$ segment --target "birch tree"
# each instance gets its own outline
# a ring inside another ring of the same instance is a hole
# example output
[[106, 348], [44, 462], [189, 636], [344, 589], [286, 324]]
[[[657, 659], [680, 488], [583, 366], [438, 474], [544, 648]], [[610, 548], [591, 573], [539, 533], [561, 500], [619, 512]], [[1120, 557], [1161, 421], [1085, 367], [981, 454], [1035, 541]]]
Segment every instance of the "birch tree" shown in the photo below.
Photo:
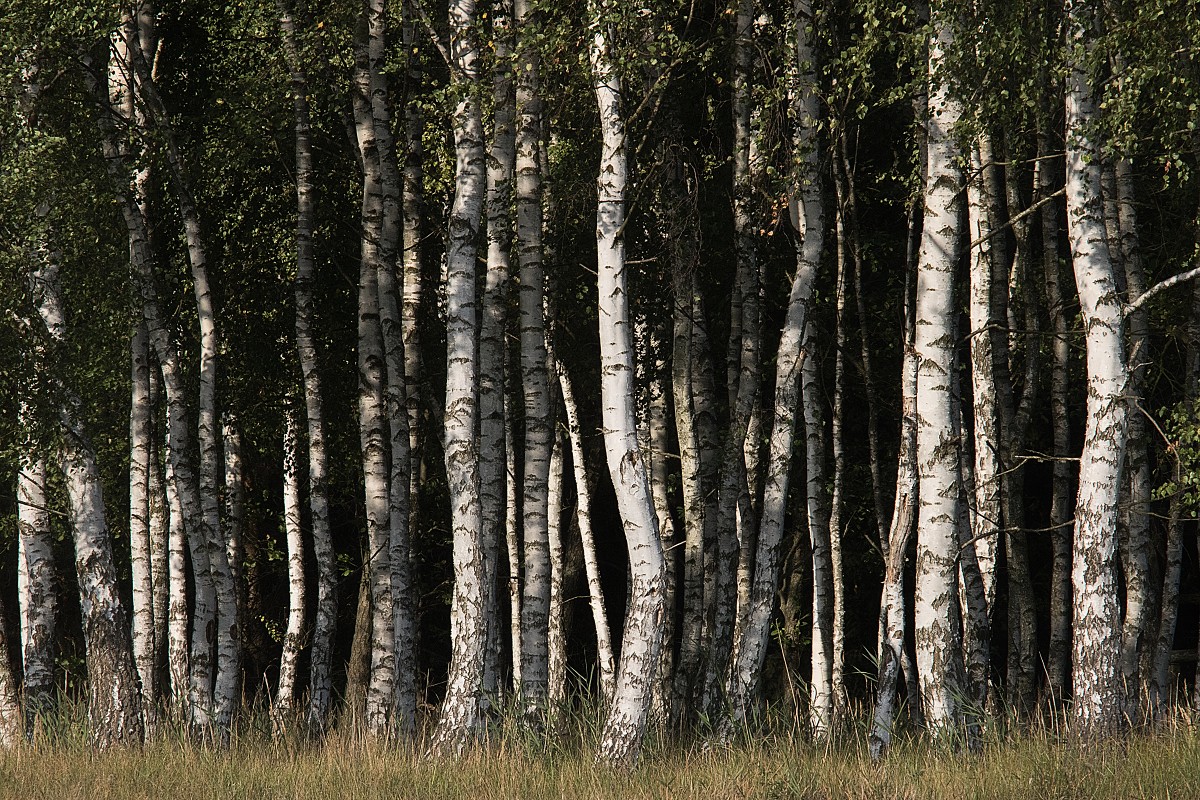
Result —
[[915, 349], [918, 366], [916, 403], [919, 410], [916, 438], [916, 455], [919, 478], [917, 526], [917, 553], [914, 618], [917, 658], [926, 717], [936, 736], [953, 736], [961, 721], [962, 676], [960, 612], [957, 591], [959, 491], [957, 433], [953, 424], [951, 381], [954, 367], [955, 276], [960, 234], [959, 229], [961, 173], [954, 131], [962, 112], [946, 81], [943, 58], [955, 39], [948, 9], [935, 3], [932, 10], [933, 33], [929, 42], [928, 72], [931, 82], [927, 122], [927, 153], [925, 169], [925, 214], [917, 276]]
[[628, 175], [625, 122], [622, 106], [622, 82], [616, 68], [609, 16], [617, 10], [606, 0], [589, 3], [590, 36], [589, 57], [600, 120], [601, 156], [597, 182], [598, 200], [596, 220], [602, 411], [606, 457], [626, 541], [631, 582], [621, 654], [615, 687], [597, 751], [597, 759], [614, 764], [633, 764], [640, 753], [652, 692], [651, 684], [662, 643], [664, 561], [644, 461], [638, 442], [634, 400], [635, 354], [628, 296], [628, 281], [623, 234]]
[[[779, 560], [788, 491], [791, 453], [794, 440], [804, 355], [802, 351], [812, 290], [823, 248], [824, 214], [816, 134], [820, 116], [813, 47], [813, 6], [801, 0], [793, 3], [791, 20], [795, 69], [789, 89], [790, 115], [793, 126], [794, 183], [792, 188], [793, 224], [797, 232], [796, 263], [776, 363], [774, 410], [770, 427], [766, 485], [754, 559], [754, 574], [748, 614], [739, 620], [728, 690], [730, 715], [721, 734], [727, 737], [744, 721], [756, 694], [770, 636], [770, 622], [779, 581]], [[808, 520], [814, 544], [814, 567], [822, 581], [814, 601], [814, 612], [822, 614], [817, 629], [820, 642], [814, 642], [814, 664], [819, 670], [814, 679], [814, 728], [826, 731], [832, 720], [831, 666], [832, 662], [832, 583], [829, 571], [828, 507], [823, 488], [810, 485]], [[805, 407], [806, 415], [816, 410]]]
[[1105, 735], [1120, 725], [1122, 698], [1117, 661], [1110, 656], [1119, 650], [1120, 625], [1115, 558], [1119, 487], [1124, 463], [1127, 421], [1123, 396], [1127, 379], [1124, 331], [1117, 281], [1104, 230], [1101, 164], [1093, 127], [1097, 112], [1088, 59], [1096, 5], [1085, 0], [1066, 2], [1068, 65], [1066, 89], [1066, 186], [1068, 233], [1086, 336], [1087, 366], [1087, 418], [1076, 502], [1072, 576], [1072, 688], [1074, 699], [1073, 723], [1079, 736]]
[[368, 1], [363, 4], [357, 25], [355, 41], [355, 62], [352, 90], [354, 125], [363, 174], [358, 312], [359, 434], [363, 466], [367, 529], [366, 568], [369, 574], [371, 602], [371, 651], [366, 713], [367, 727], [376, 735], [384, 734], [395, 686], [395, 664], [390, 524], [391, 520], [390, 477], [387, 466], [389, 449], [387, 417], [387, 374], [380, 318], [379, 274], [382, 267], [381, 243], [384, 221], [384, 177], [380, 162], [380, 149], [372, 106], [372, 70], [380, 68], [378, 43], [372, 50], [371, 38], [382, 35], [382, 20], [375, 18], [380, 11]]
[[337, 613], [336, 566], [330, 529], [324, 419], [313, 317], [315, 269], [314, 248], [314, 174], [307, 73], [301, 58], [295, 15], [288, 3], [280, 3], [278, 7], [288, 65], [293, 104], [296, 165], [297, 218], [296, 223], [295, 328], [296, 346], [302, 375], [308, 456], [308, 481], [313, 553], [317, 568], [317, 600], [310, 655], [310, 683], [309, 726], [319, 731], [324, 729], [332, 706], [332, 652]]
[[[492, 11], [492, 40], [496, 48], [492, 69], [493, 120], [486, 175], [487, 268], [484, 284], [479, 350], [480, 366], [479, 401], [480, 433], [479, 459], [481, 514], [484, 528], [482, 532], [488, 575], [499, 575], [501, 544], [507, 540], [508, 458], [505, 432], [507, 423], [506, 370], [506, 335], [510, 286], [510, 253], [512, 246], [511, 204], [515, 151], [513, 80], [513, 24], [511, 3], [499, 3]], [[499, 694], [500, 608], [498, 586], [490, 583], [486, 607], [489, 643], [484, 691], [489, 698]]]
[[[88, 679], [88, 717], [92, 742], [99, 747], [141, 742], [144, 732], [141, 714], [141, 699], [126, 613], [119, 596], [116, 570], [106, 518], [102, 486], [94, 450], [81, 418], [82, 403], [70, 387], [59, 385], [55, 387], [59, 396], [56, 412], [62, 433], [59, 458], [66, 484], [75, 552], [76, 575], [83, 609]], [[46, 335], [53, 346], [62, 347], [66, 334], [66, 316], [61, 297], [58, 253], [46, 243], [29, 273], [33, 298]]]
[[453, 0], [449, 7], [453, 89], [457, 100], [452, 119], [456, 153], [455, 191], [449, 219], [446, 261], [447, 364], [444, 448], [450, 495], [453, 544], [454, 589], [451, 611], [451, 657], [446, 694], [431, 748], [433, 752], [448, 755], [461, 752], [474, 737], [481, 723], [480, 708], [487, 629], [486, 605], [490, 591], [483, 546], [478, 463], [473, 455], [478, 419], [479, 350], [476, 332], [476, 245], [486, 184], [483, 127], [475, 88], [480, 76], [480, 55], [474, 31], [476, 12], [474, 0]]
[[301, 647], [306, 613], [305, 600], [306, 587], [304, 563], [304, 548], [301, 524], [300, 450], [298, 413], [289, 408], [285, 413], [285, 427], [283, 447], [283, 472], [284, 528], [286, 543], [288, 590], [287, 620], [279, 668], [279, 680], [273, 711], [277, 727], [284, 728], [295, 705], [296, 695], [298, 660]]

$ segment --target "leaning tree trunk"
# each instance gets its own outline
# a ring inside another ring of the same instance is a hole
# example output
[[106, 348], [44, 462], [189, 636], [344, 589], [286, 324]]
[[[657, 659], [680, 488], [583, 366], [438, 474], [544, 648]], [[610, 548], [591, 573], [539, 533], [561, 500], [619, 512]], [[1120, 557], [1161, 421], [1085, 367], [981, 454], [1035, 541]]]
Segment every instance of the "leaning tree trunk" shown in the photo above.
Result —
[[601, 372], [601, 395], [605, 450], [627, 546], [631, 585], [617, 681], [597, 751], [597, 759], [614, 764], [633, 764], [640, 753], [652, 693], [650, 685], [657, 666], [662, 639], [664, 560], [642, 453], [638, 445], [634, 404], [635, 352], [633, 348], [623, 234], [627, 177], [625, 122], [621, 105], [622, 89], [604, 16], [613, 10], [608, 0], [594, 0], [589, 5], [592, 33], [590, 59], [600, 121], [601, 145], [596, 223]]
[[615, 687], [616, 666], [600, 577], [595, 538], [591, 525], [591, 495], [578, 409], [572, 384], [562, 363], [553, 358], [557, 369], [569, 436], [577, 497], [576, 510], [581, 539], [590, 606], [597, 639], [599, 681], [602, 697], [608, 700], [612, 698]]
[[[147, 221], [129, 188], [131, 171], [128, 157], [120, 143], [126, 126], [134, 122], [121, 114], [121, 104], [111, 101], [109, 89], [117, 97], [130, 93], [128, 73], [110, 74], [109, 86], [101, 86], [96, 77], [96, 59], [89, 56], [84, 58], [87, 87], [101, 108], [98, 118], [102, 149], [120, 211], [128, 233], [131, 270], [152, 345], [162, 375], [167, 407], [166, 477], [171, 506], [172, 567], [171, 636], [172, 691], [180, 710], [188, 712], [192, 723], [203, 729], [211, 725], [212, 703], [212, 658], [206, 633], [215, 622], [216, 598], [207, 557], [207, 547], [195, 525], [190, 522], [201, 515], [198, 486], [191, 453], [192, 445], [188, 404], [178, 349], [159, 307]], [[187, 637], [188, 614], [184, 588], [184, 542], [192, 555], [194, 585], [191, 652], [179, 650], [181, 637]], [[128, 21], [120, 36], [114, 36], [112, 62], [128, 64]]]
[[444, 755], [459, 753], [473, 740], [481, 723], [480, 708], [487, 630], [486, 609], [490, 581], [484, 557], [476, 440], [478, 417], [478, 341], [476, 337], [476, 245], [485, 190], [485, 160], [483, 127], [475, 90], [480, 70], [478, 45], [474, 33], [476, 9], [474, 0], [451, 0], [450, 13], [453, 89], [459, 99], [452, 115], [456, 155], [456, 186], [449, 219], [446, 261], [447, 357], [444, 444], [451, 510], [452, 556], [455, 578], [451, 614], [451, 655], [445, 700], [430, 749]]
[[[66, 484], [75, 551], [75, 562], [83, 619], [88, 681], [88, 713], [92, 742], [100, 747], [141, 742], [144, 732], [141, 714], [141, 701], [127, 617], [119, 595], [119, 585], [105, 513], [101, 478], [93, 449], [80, 417], [82, 402], [69, 387], [58, 386], [62, 398], [56, 413], [63, 434], [58, 454]], [[55, 347], [64, 344], [66, 323], [60, 290], [58, 255], [44, 246], [30, 272], [32, 293], [49, 340]]]
[[917, 658], [926, 717], [935, 737], [955, 735], [961, 721], [962, 681], [962, 642], [957, 575], [959, 542], [957, 528], [960, 498], [957, 434], [953, 421], [952, 377], [954, 366], [955, 277], [958, 258], [962, 179], [954, 130], [962, 111], [944, 79], [944, 55], [954, 42], [950, 22], [934, 13], [934, 33], [929, 45], [929, 76], [943, 79], [930, 93], [927, 124], [928, 148], [925, 170], [925, 217], [917, 275], [915, 348], [918, 361], [916, 454], [919, 477], [918, 528], [914, 623]]
[[1083, 0], [1068, 0], [1066, 5], [1070, 56], [1066, 98], [1066, 183], [1068, 231], [1086, 337], [1088, 387], [1085, 438], [1080, 463], [1072, 573], [1073, 607], [1072, 682], [1075, 732], [1082, 737], [1100, 736], [1121, 726], [1122, 698], [1118, 662], [1112, 655], [1120, 650], [1120, 614], [1115, 560], [1119, 489], [1125, 453], [1127, 414], [1123, 397], [1127, 379], [1122, 312], [1117, 280], [1105, 238], [1099, 146], [1093, 130], [1097, 114], [1088, 62], [1095, 4]]

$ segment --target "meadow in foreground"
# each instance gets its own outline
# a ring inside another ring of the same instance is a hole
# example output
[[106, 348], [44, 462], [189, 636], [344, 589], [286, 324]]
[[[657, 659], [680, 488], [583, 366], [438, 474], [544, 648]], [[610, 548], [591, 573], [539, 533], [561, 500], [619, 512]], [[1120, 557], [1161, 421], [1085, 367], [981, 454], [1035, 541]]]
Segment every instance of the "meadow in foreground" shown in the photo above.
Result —
[[912, 738], [900, 739], [883, 764], [872, 764], [857, 735], [820, 749], [791, 734], [768, 734], [729, 748], [710, 750], [678, 744], [651, 743], [641, 764], [628, 774], [594, 764], [589, 733], [576, 730], [537, 747], [513, 736], [456, 760], [429, 760], [411, 748], [384, 745], [350, 732], [336, 732], [320, 746], [292, 737], [272, 740], [265, 728], [248, 726], [228, 750], [208, 749], [174, 736], [139, 749], [91, 750], [73, 726], [64, 726], [0, 756], [0, 798], [80, 800], [293, 798], [299, 800], [331, 798], [396, 799], [472, 798], [476, 800], [562, 798], [992, 798], [1200, 798], [1200, 732], [1190, 719], [1180, 718], [1151, 733], [1138, 733], [1124, 740], [1081, 746], [1043, 731], [1011, 736], [993, 732], [980, 755], [954, 754]]

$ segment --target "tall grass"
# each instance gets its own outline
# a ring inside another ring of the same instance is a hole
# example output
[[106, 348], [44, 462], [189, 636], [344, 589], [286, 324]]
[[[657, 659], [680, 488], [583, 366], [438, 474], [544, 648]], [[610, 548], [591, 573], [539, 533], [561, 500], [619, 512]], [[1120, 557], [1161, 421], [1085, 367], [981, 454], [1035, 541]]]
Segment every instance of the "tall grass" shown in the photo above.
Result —
[[696, 745], [653, 739], [639, 767], [625, 774], [594, 765], [590, 755], [596, 737], [590, 713], [569, 716], [547, 737], [522, 734], [516, 720], [501, 720], [489, 744], [457, 760], [427, 760], [414, 745], [378, 743], [348, 725], [317, 745], [294, 731], [272, 737], [269, 722], [245, 720], [229, 750], [219, 750], [192, 743], [181, 731], [170, 731], [144, 748], [97, 752], [89, 748], [80, 717], [47, 720], [34, 740], [0, 756], [0, 798], [63, 800], [119, 800], [207, 798], [227, 800], [358, 798], [370, 800], [470, 798], [474, 800], [576, 798], [956, 798], [1200, 798], [1200, 735], [1185, 718], [1174, 719], [1153, 732], [1137, 732], [1125, 740], [1082, 746], [1057, 737], [1044, 727], [1022, 733], [992, 729], [981, 755], [965, 755], [938, 749], [912, 737], [901, 737], [883, 764], [871, 763], [860, 735], [852, 730], [824, 748], [802, 741], [789, 730], [753, 737], [727, 749], [706, 750]]

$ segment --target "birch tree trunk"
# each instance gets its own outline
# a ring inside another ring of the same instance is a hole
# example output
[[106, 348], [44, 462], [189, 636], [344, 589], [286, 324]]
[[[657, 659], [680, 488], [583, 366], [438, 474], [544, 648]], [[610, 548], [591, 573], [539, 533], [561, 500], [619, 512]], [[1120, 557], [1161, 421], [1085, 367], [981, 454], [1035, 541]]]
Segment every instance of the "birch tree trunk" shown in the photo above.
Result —
[[[498, 575], [501, 546], [507, 539], [508, 461], [506, 435], [506, 334], [511, 275], [512, 220], [510, 210], [515, 157], [514, 107], [512, 62], [512, 3], [505, 0], [492, 8], [492, 38], [495, 48], [495, 60], [492, 67], [493, 129], [488, 155], [486, 180], [487, 260], [480, 341], [480, 374], [479, 397], [480, 431], [479, 455], [481, 510], [488, 575]], [[489, 702], [499, 694], [500, 607], [497, 586], [489, 583], [489, 598], [487, 604], [490, 646], [486, 669], [485, 694]]]
[[[831, 640], [831, 688], [834, 714], [838, 716], [847, 704], [844, 675], [845, 647], [845, 589], [842, 546], [842, 513], [844, 498], [846, 463], [844, 433], [845, 411], [845, 355], [847, 347], [846, 318], [847, 248], [846, 233], [844, 219], [845, 211], [840, 196], [835, 212], [836, 220], [835, 224], [837, 259], [835, 290], [835, 367], [831, 424], [831, 451], [833, 463], [832, 486], [829, 499], [830, 563], [832, 589]], [[838, 723], [836, 716], [830, 721]]]
[[[816, 337], [810, 324], [805, 330], [800, 373], [801, 401], [805, 431], [807, 522], [812, 554], [812, 593], [811, 677], [809, 684], [809, 723], [814, 739], [824, 742], [829, 736], [833, 727], [836, 699], [833, 684], [834, 582], [831, 539], [829, 502], [826, 495], [825, 436], [824, 414], [821, 409], [823, 399], [818, 380], [816, 358]], [[807, 266], [815, 276], [816, 262], [798, 267], [798, 271]], [[806, 235], [815, 229], [806, 226]], [[772, 462], [773, 469], [781, 465]]]
[[1127, 415], [1123, 397], [1127, 380], [1123, 324], [1117, 282], [1105, 237], [1099, 151], [1092, 127], [1097, 114], [1087, 56], [1090, 50], [1095, 5], [1084, 0], [1068, 0], [1066, 7], [1068, 63], [1066, 102], [1066, 185], [1068, 230], [1086, 336], [1088, 388], [1085, 438], [1080, 463], [1072, 573], [1073, 607], [1072, 679], [1075, 733], [1086, 738], [1109, 733], [1119, 727], [1122, 701], [1118, 663], [1111, 655], [1119, 650], [1120, 623], [1115, 563], [1119, 487], [1125, 455]]
[[[170, 588], [169, 514], [164, 486], [156, 423], [152, 421], [148, 484], [149, 508], [148, 531], [151, 555], [151, 573], [155, 652], [153, 662], [158, 673], [158, 697], [161, 715], [163, 702], [167, 696], [169, 675], [169, 643], [170, 631], [169, 616]], [[150, 391], [149, 403], [153, 421], [157, 415], [159, 390], [156, 365], [151, 362], [149, 387]]]
[[273, 712], [278, 728], [285, 728], [294, 709], [296, 699], [297, 665], [303, 639], [306, 611], [305, 604], [306, 584], [305, 580], [303, 536], [301, 526], [301, 499], [299, 449], [300, 424], [296, 410], [287, 409], [283, 449], [283, 473], [284, 525], [286, 544], [288, 584], [288, 613], [280, 661], [279, 682]]
[[[919, 478], [917, 460], [917, 430], [918, 426], [917, 395], [919, 360], [915, 347], [915, 326], [910, 323], [906, 326], [904, 356], [902, 364], [901, 387], [902, 410], [895, 498], [888, 539], [887, 561], [885, 567], [883, 602], [886, 614], [886, 635], [881, 650], [875, 707], [868, 741], [871, 758], [877, 762], [885, 754], [892, 740], [896, 714], [897, 688], [905, 658], [906, 616], [904, 584], [905, 562], [917, 515]], [[906, 301], [906, 317], [912, 321], [915, 309]], [[909, 703], [920, 705], [920, 695], [910, 695]]]
[[141, 686], [146, 737], [152, 737], [157, 727], [158, 694], [155, 637], [156, 633], [150, 528], [150, 476], [153, 430], [150, 397], [150, 367], [146, 328], [144, 322], [136, 326], [131, 346], [131, 384], [129, 498], [131, 576], [132, 588], [132, 642], [134, 658]]
[[591, 524], [591, 493], [582, 441], [579, 412], [572, 384], [563, 364], [554, 358], [565, 410], [577, 496], [576, 509], [581, 538], [590, 607], [597, 638], [598, 663], [601, 694], [605, 700], [611, 700], [615, 688], [616, 666], [600, 577], [595, 538]]
[[[129, 188], [131, 171], [128, 156], [120, 147], [121, 133], [132, 121], [122, 115], [120, 97], [131, 94], [129, 68], [129, 42], [133, 35], [128, 19], [113, 37], [108, 61], [116, 67], [109, 70], [109, 84], [102, 87], [96, 77], [95, 58], [85, 56], [85, 76], [89, 90], [102, 109], [98, 117], [102, 150], [129, 239], [131, 269], [151, 342], [162, 375], [167, 407], [167, 485], [170, 502], [172, 546], [171, 573], [172, 689], [181, 708], [184, 704], [183, 685], [188, 685], [186, 703], [193, 725], [205, 730], [212, 722], [212, 660], [207, 634], [216, 617], [215, 592], [207, 558], [207, 547], [194, 524], [185, 530], [185, 520], [196, 520], [201, 514], [195, 469], [192, 459], [189, 414], [178, 350], [160, 311], [153, 269], [153, 257], [143, 212]], [[191, 653], [180, 653], [180, 637], [187, 635], [187, 612], [182, 551], [185, 540], [192, 556], [194, 583]], [[186, 682], [178, 670], [187, 669]]]
[[935, 737], [955, 737], [961, 722], [962, 677], [960, 612], [957, 587], [959, 491], [959, 465], [957, 433], [953, 424], [952, 376], [954, 365], [955, 270], [958, 256], [961, 174], [954, 130], [962, 110], [942, 77], [944, 53], [954, 43], [951, 24], [935, 6], [928, 61], [930, 78], [940, 80], [930, 91], [927, 126], [928, 150], [925, 171], [925, 217], [917, 275], [915, 348], [918, 361], [916, 458], [919, 476], [918, 531], [914, 624], [917, 657], [925, 715]]
[[475, 450], [478, 409], [478, 341], [476, 337], [476, 244], [485, 189], [484, 139], [480, 112], [474, 88], [479, 79], [479, 51], [474, 32], [476, 10], [474, 0], [452, 0], [449, 7], [452, 63], [452, 87], [458, 99], [452, 118], [456, 157], [456, 186], [448, 226], [449, 235], [446, 258], [447, 348], [446, 409], [444, 421], [445, 456], [450, 495], [455, 584], [451, 612], [451, 657], [446, 694], [431, 750], [444, 755], [460, 753], [474, 738], [481, 721], [480, 708], [487, 630], [485, 611], [490, 585], [482, 538], [479, 473]]
[[[395, 272], [401, 243], [402, 181], [392, 129], [387, 70], [387, 0], [370, 0], [368, 7], [368, 66], [371, 119], [374, 131], [381, 192], [377, 271], [378, 306], [386, 375], [386, 416], [389, 436], [388, 549], [387, 559], [390, 585], [390, 609], [377, 607], [375, 613], [389, 616], [378, 624], [391, 630], [390, 652], [373, 651], [373, 669], [378, 669], [380, 692], [392, 691], [384, 701], [391, 712], [393, 727], [403, 736], [413, 735], [416, 726], [417, 686], [415, 601], [410, 553], [410, 440], [407, 425], [403, 325], [400, 312], [402, 288]], [[390, 659], [392, 675], [382, 675]]]
[[[39, 442], [28, 440], [21, 452], [17, 480], [18, 561], [17, 566], [18, 599], [24, 703], [29, 723], [33, 723], [36, 716], [50, 710], [54, 688], [54, 634], [58, 596], [53, 559], [50, 517], [46, 495], [47, 463]], [[33, 410], [26, 402], [19, 407], [19, 426], [28, 436], [31, 431]]]
[[[75, 563], [83, 617], [88, 683], [88, 712], [91, 741], [100, 748], [143, 741], [144, 730], [141, 713], [141, 701], [127, 617], [118, 592], [119, 588], [105, 512], [101, 479], [93, 448], [80, 418], [82, 403], [69, 387], [59, 385], [62, 399], [56, 412], [63, 436], [58, 453], [66, 484], [75, 551]], [[44, 244], [30, 270], [30, 284], [37, 310], [52, 346], [64, 345], [66, 321], [60, 292], [58, 254]], [[2, 716], [11, 720], [19, 732], [21, 725], [20, 714], [14, 710]]]
[[[0, 624], [0, 750], [10, 750], [19, 745], [22, 741], [26, 728], [18, 695], [17, 682], [12, 670], [11, 648], [6, 624]], [[4, 602], [0, 600], [0, 620], [8, 620]]]
[[974, 489], [971, 535], [984, 586], [988, 619], [993, 617], [996, 594], [995, 563], [1002, 527], [1000, 456], [1002, 446], [995, 371], [996, 359], [993, 343], [997, 337], [1005, 336], [1006, 322], [993, 300], [1000, 255], [994, 251], [995, 225], [992, 215], [993, 201], [985, 186], [984, 170], [992, 170], [990, 143], [984, 141], [988, 134], [982, 134], [970, 153], [972, 177], [966, 188], [971, 245], [969, 310], [971, 375], [973, 406], [973, 465]]
[[310, 656], [310, 699], [308, 715], [308, 726], [319, 734], [325, 730], [332, 704], [332, 679], [334, 635], [337, 618], [337, 579], [335, 557], [330, 529], [323, 411], [313, 315], [313, 286], [315, 281], [314, 218], [315, 194], [307, 72], [301, 60], [297, 37], [295, 16], [288, 2], [280, 2], [279, 9], [293, 100], [296, 165], [297, 216], [296, 229], [295, 327], [296, 345], [302, 375], [308, 454], [309, 505], [311, 516], [313, 554], [317, 569], [317, 601]]
[[[1150, 359], [1149, 320], [1147, 311], [1140, 307], [1127, 315], [1127, 363], [1128, 377], [1125, 396], [1134, 409], [1128, 420], [1128, 445], [1124, 511], [1126, 540], [1121, 550], [1122, 568], [1125, 585], [1125, 611], [1122, 632], [1121, 671], [1125, 694], [1125, 714], [1133, 720], [1139, 719], [1144, 710], [1141, 706], [1143, 686], [1151, 680], [1149, 665], [1154, 647], [1151, 643], [1154, 600], [1152, 593], [1150, 512], [1151, 473], [1145, 416], [1138, 410], [1143, 398]], [[1116, 243], [1124, 268], [1124, 282], [1129, 300], [1137, 298], [1147, 289], [1138, 240], [1132, 164], [1128, 158], [1118, 158], [1113, 165], [1116, 187], [1118, 239]]]
[[[184, 522], [183, 504], [178, 489], [179, 481], [170, 458], [164, 464], [164, 483], [168, 520], [168, 578], [169, 588], [168, 611], [168, 674], [172, 697], [172, 707], [180, 720], [186, 720], [192, 694], [190, 677], [192, 673], [190, 653], [188, 598], [186, 581], [187, 565], [187, 533]], [[204, 597], [201, 592], [205, 585], [202, 574], [195, 578], [195, 597], [198, 604]]]
[[373, 106], [373, 72], [381, 67], [382, 44], [371, 40], [382, 36], [381, 10], [374, 2], [363, 2], [355, 37], [355, 63], [352, 93], [355, 132], [362, 163], [364, 182], [361, 217], [361, 245], [358, 306], [359, 429], [365, 492], [368, 549], [365, 560], [369, 574], [371, 594], [371, 658], [366, 703], [366, 724], [376, 737], [385, 733], [395, 689], [395, 660], [390, 525], [391, 521], [390, 476], [388, 469], [389, 439], [387, 412], [388, 380], [381, 323], [379, 277], [384, 265], [385, 183]]
[[640, 752], [662, 637], [664, 562], [643, 456], [638, 446], [634, 403], [634, 361], [623, 233], [627, 182], [626, 142], [621, 82], [614, 63], [614, 42], [610, 41], [606, 16], [614, 10], [608, 0], [594, 0], [588, 5], [591, 28], [590, 61], [600, 120], [601, 158], [597, 182], [598, 204], [596, 219], [602, 410], [605, 450], [627, 546], [631, 586], [616, 684], [596, 756], [609, 764], [634, 764]]
[[[770, 635], [770, 622], [779, 581], [779, 557], [787, 502], [791, 456], [795, 433], [808, 307], [823, 248], [824, 214], [816, 136], [820, 115], [812, 44], [813, 6], [805, 0], [794, 0], [792, 11], [793, 58], [796, 68], [789, 91], [790, 112], [793, 123], [793, 160], [797, 165], [792, 192], [793, 224], [798, 235], [796, 250], [797, 268], [792, 284], [776, 362], [775, 392], [761, 520], [754, 559], [754, 577], [749, 608], [741, 635], [735, 634], [735, 646], [728, 691], [730, 712], [721, 732], [725, 739], [744, 721], [757, 692]], [[828, 567], [828, 514], [823, 481], [819, 487], [810, 483], [808, 500], [810, 535], [814, 543], [814, 569], [821, 558], [825, 559], [823, 584], [814, 594], [824, 593], [824, 602], [814, 598], [814, 615], [819, 609], [823, 617], [814, 638], [814, 663], [821, 662], [814, 692], [820, 702], [813, 714], [824, 719], [815, 728], [827, 727], [831, 714], [832, 587]], [[817, 460], [814, 452], [807, 458], [811, 473]]]
[[759, 275], [750, 209], [751, 189], [751, 90], [753, 58], [753, 4], [748, 0], [738, 0], [735, 16], [733, 70], [733, 205], [736, 272], [732, 296], [727, 371], [730, 417], [722, 454], [717, 509], [713, 612], [705, 674], [703, 707], [709, 716], [739, 715], [744, 711], [732, 706], [733, 697], [723, 696], [722, 685], [728, 674], [736, 643], [737, 628], [746, 626], [741, 618], [748, 612], [755, 527], [746, 465], [746, 444], [758, 403], [760, 378], [758, 328]]
[[146, 56], [139, 47], [130, 49], [139, 95], [155, 116], [154, 124], [165, 140], [167, 160], [185, 234], [187, 256], [191, 270], [200, 334], [200, 363], [198, 405], [199, 482], [200, 516], [196, 519], [205, 545], [216, 598], [216, 673], [213, 693], [216, 733], [221, 744], [228, 745], [233, 714], [241, 699], [240, 641], [238, 631], [236, 589], [228, 557], [228, 547], [221, 523], [219, 497], [223, 474], [217, 393], [218, 356], [220, 343], [209, 278], [207, 247], [191, 183], [183, 157], [147, 66]]
[[564, 471], [564, 460], [562, 436], [555, 434], [549, 473], [547, 515], [548, 551], [550, 568], [547, 649], [548, 675], [547, 708], [552, 719], [566, 711], [567, 688], [565, 683], [567, 678], [564, 579], [565, 562], [562, 523]]
[[524, 552], [524, 579], [521, 606], [521, 693], [525, 713], [535, 719], [543, 713], [547, 696], [548, 663], [547, 640], [551, 574], [547, 528], [547, 486], [552, 448], [551, 411], [543, 303], [545, 289], [542, 261], [542, 179], [539, 156], [542, 133], [542, 103], [539, 81], [540, 63], [536, 36], [537, 24], [531, 2], [517, 0], [515, 7], [519, 37], [516, 76], [516, 214], [520, 276], [520, 328], [522, 389], [524, 400], [525, 434], [522, 485], [522, 512]]

